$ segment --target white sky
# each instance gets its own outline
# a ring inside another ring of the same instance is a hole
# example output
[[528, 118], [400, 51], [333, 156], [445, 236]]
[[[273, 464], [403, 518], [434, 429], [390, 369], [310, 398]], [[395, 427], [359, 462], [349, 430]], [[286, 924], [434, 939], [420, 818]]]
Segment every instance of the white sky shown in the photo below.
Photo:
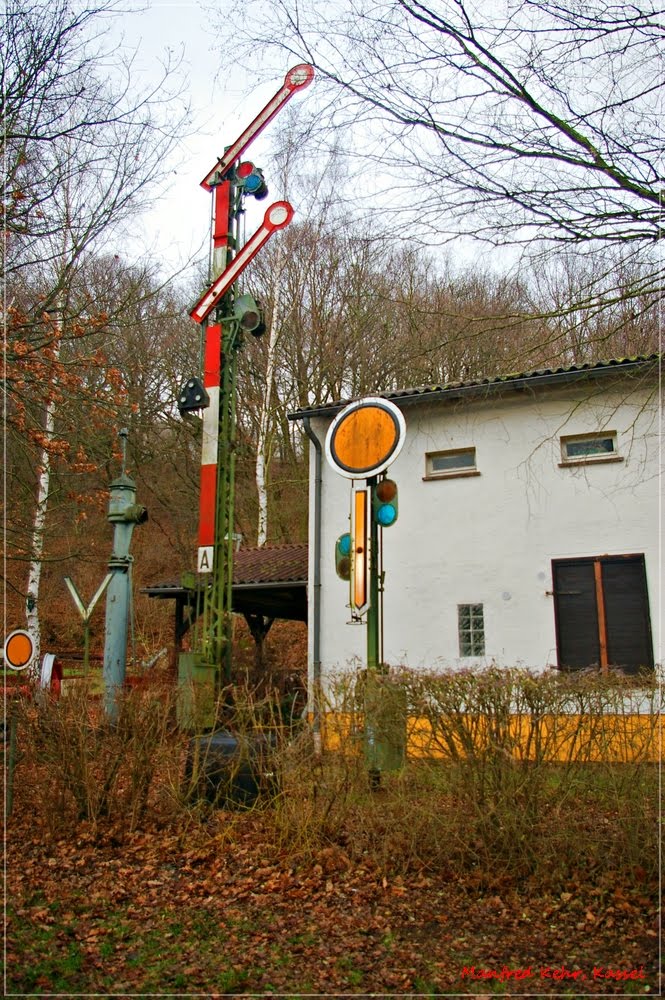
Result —
[[[233, 52], [232, 38], [215, 45], [204, 12], [198, 3], [176, 2], [168, 3], [149, 0], [147, 9], [130, 11], [113, 17], [106, 40], [114, 47], [121, 42], [126, 52], [136, 51], [132, 75], [156, 79], [168, 49], [177, 59], [182, 51], [183, 59], [180, 73], [183, 83], [183, 96], [189, 100], [194, 124], [193, 134], [182, 138], [164, 182], [167, 193], [161, 196], [159, 204], [147, 213], [129, 257], [148, 253], [163, 262], [165, 274], [183, 267], [192, 256], [206, 255], [209, 246], [211, 195], [200, 187], [200, 182], [213, 166], [225, 147], [236, 139], [282, 85], [284, 76], [278, 74], [271, 82], [256, 84], [243, 66], [224, 63]], [[267, 205], [283, 196], [266, 177], [270, 191], [269, 200], [256, 204], [249, 198], [247, 226], [248, 236], [258, 228]], [[246, 154], [261, 167], [261, 153], [266, 155], [271, 133], [280, 126], [277, 117]], [[293, 101], [303, 100], [306, 93], [294, 95]]]
[[[135, 238], [117, 245], [116, 251], [129, 261], [152, 256], [159, 265], [164, 278], [185, 269], [192, 258], [207, 260], [210, 242], [211, 195], [199, 185], [226, 147], [236, 139], [281, 87], [287, 70], [297, 61], [292, 58], [273, 74], [261, 63], [258, 68], [259, 80], [253, 75], [258, 71], [240, 62], [231, 32], [224, 40], [212, 34], [203, 5], [211, 0], [127, 0], [135, 8], [111, 17], [106, 40], [112, 50], [121, 45], [126, 55], [135, 53], [132, 74], [137, 83], [143, 78], [155, 81], [169, 50], [176, 60], [182, 55], [180, 73], [184, 96], [191, 104], [192, 128], [180, 141], [160, 187], [160, 200], [134, 228]], [[454, 245], [454, 260], [463, 265], [473, 261], [508, 267], [517, 257], [506, 246], [497, 261], [497, 251], [485, 250], [460, 237]], [[266, 201], [245, 200], [247, 238], [260, 226], [266, 207], [284, 196], [266, 169], [266, 179], [270, 193]], [[279, 114], [245, 155], [261, 167], [269, 166], [269, 149], [279, 134]], [[311, 89], [293, 95], [293, 105], [314, 97], [315, 79]], [[227, 0], [217, 0], [216, 20], [223, 23], [223, 7]]]

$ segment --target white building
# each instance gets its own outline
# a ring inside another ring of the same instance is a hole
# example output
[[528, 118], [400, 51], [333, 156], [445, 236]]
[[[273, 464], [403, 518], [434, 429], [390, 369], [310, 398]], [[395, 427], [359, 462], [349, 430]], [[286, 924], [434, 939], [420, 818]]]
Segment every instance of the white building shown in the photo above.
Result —
[[[474, 667], [492, 663], [540, 670], [549, 667], [617, 666], [631, 673], [658, 662], [660, 646], [659, 506], [660, 357], [651, 356], [383, 394], [400, 408], [406, 420], [406, 440], [388, 473], [400, 489], [398, 522], [383, 531], [384, 591], [383, 662], [421, 669]], [[291, 419], [302, 420], [310, 437], [309, 638], [310, 680], [366, 663], [366, 625], [350, 624], [349, 585], [335, 575], [335, 539], [349, 529], [350, 481], [335, 472], [325, 457], [324, 443], [329, 424], [345, 403], [292, 413]]]

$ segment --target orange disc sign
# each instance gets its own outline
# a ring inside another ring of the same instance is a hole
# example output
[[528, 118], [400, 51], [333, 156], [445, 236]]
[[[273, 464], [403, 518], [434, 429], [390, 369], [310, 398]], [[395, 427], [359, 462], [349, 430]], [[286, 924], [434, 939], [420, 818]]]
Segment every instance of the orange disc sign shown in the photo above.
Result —
[[6, 665], [12, 669], [19, 671], [24, 669], [30, 665], [35, 653], [35, 644], [33, 638], [30, 633], [24, 630], [15, 630], [7, 636], [4, 646], [4, 657]]
[[399, 454], [405, 440], [405, 423], [403, 415], [397, 406], [390, 401], [377, 397], [368, 397], [350, 404], [338, 414], [329, 429], [326, 439], [326, 454], [329, 462], [338, 473], [351, 479], [372, 477], [385, 469]]

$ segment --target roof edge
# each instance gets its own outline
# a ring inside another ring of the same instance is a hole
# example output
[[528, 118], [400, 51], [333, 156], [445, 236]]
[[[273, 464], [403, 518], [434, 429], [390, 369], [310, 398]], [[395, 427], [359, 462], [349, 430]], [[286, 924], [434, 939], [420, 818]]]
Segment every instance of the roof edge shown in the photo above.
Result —
[[[610, 360], [558, 369], [541, 369], [530, 372], [500, 376], [470, 381], [384, 392], [375, 392], [374, 395], [391, 400], [398, 405], [474, 396], [483, 397], [506, 390], [565, 383], [616, 374], [627, 374], [636, 370], [654, 367], [664, 358], [661, 352], [652, 355]], [[354, 399], [337, 401], [323, 406], [300, 409], [287, 415], [289, 420], [299, 420], [310, 417], [334, 416]]]

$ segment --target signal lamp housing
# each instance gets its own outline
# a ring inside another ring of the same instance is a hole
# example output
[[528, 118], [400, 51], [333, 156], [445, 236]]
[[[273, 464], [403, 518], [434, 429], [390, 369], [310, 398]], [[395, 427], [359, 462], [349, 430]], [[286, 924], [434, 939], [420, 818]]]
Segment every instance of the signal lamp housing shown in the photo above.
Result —
[[198, 376], [191, 376], [182, 387], [178, 395], [178, 409], [181, 415], [190, 412], [195, 412], [210, 406], [210, 401], [209, 396], [201, 380]]
[[377, 483], [373, 490], [372, 506], [375, 522], [382, 527], [390, 527], [396, 522], [398, 515], [398, 488], [394, 480], [385, 477]]
[[234, 305], [234, 315], [239, 325], [240, 329], [251, 334], [256, 337], [262, 336], [266, 329], [260, 304], [250, 294], [244, 294], [237, 298]]
[[262, 200], [266, 198], [269, 192], [264, 177], [262, 170], [249, 161], [243, 161], [236, 166], [234, 173], [234, 181], [237, 186], [241, 188], [244, 194], [249, 194], [258, 200]]
[[342, 579], [349, 582], [351, 574], [351, 552], [352, 542], [350, 533], [345, 533], [338, 538], [335, 544], [335, 565], [337, 575]]

